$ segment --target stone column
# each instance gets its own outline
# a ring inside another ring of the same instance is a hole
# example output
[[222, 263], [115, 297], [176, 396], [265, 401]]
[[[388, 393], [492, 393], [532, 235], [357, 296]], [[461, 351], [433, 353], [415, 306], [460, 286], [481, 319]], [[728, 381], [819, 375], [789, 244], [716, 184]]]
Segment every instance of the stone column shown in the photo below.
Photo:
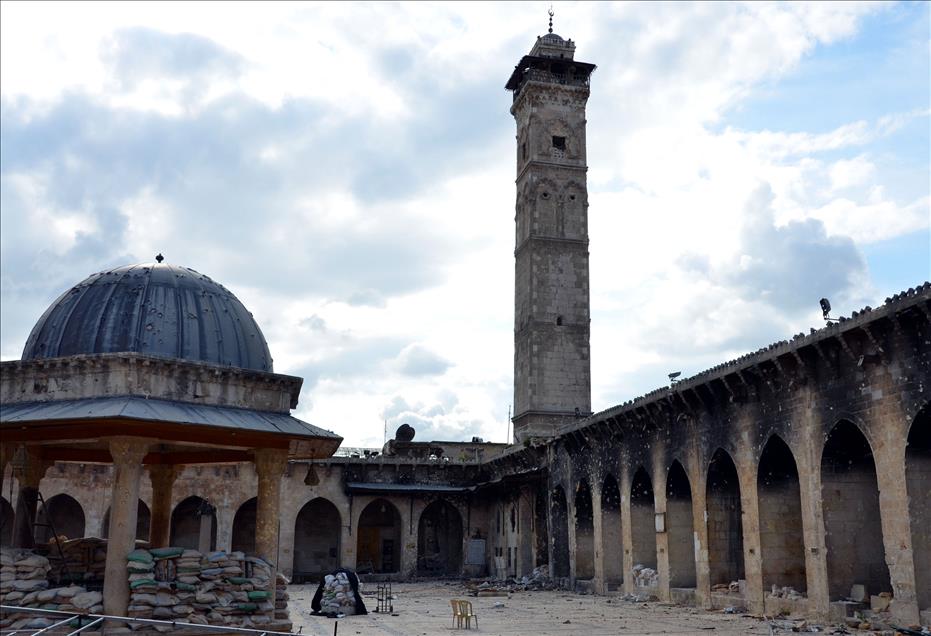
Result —
[[268, 589], [272, 597], [270, 601], [274, 604], [278, 559], [278, 536], [280, 512], [280, 491], [281, 483], [287, 464], [287, 450], [279, 449], [256, 449], [254, 453], [254, 463], [258, 479], [255, 545], [257, 555], [271, 564], [271, 576]]
[[[660, 600], [669, 601], [671, 597], [669, 550], [669, 530], [668, 526], [666, 485], [667, 475], [662, 457], [654, 457], [653, 473], [651, 477], [654, 488], [654, 532], [655, 530], [655, 518], [657, 514], [662, 514], [666, 524], [664, 531], [656, 533], [657, 569], [659, 580], [657, 589]], [[657, 444], [657, 448], [661, 447]]]
[[148, 470], [152, 487], [152, 502], [150, 526], [150, 543], [152, 547], [168, 547], [170, 540], [171, 503], [173, 485], [181, 470], [171, 465], [158, 464], [149, 466]]
[[[919, 623], [919, 608], [917, 602], [915, 576], [906, 475], [905, 457], [907, 433], [881, 420], [878, 427], [880, 440], [874, 443], [874, 456], [880, 499], [880, 509], [885, 555], [893, 590], [893, 599], [890, 610], [898, 622], [910, 625]], [[900, 421], [908, 421], [903, 417]]]
[[42, 459], [27, 449], [24, 454], [25, 463], [21, 470], [17, 472], [19, 491], [17, 499], [11, 545], [14, 547], [31, 548], [35, 545], [34, 534], [35, 530], [34, 525], [36, 519], [39, 485], [47, 470], [54, 463]]
[[740, 483], [746, 591], [745, 601], [750, 612], [760, 615], [764, 614], [764, 595], [762, 573], [761, 542], [759, 512], [759, 501], [757, 487], [756, 463], [746, 461], [748, 453], [740, 453], [745, 456], [738, 466], [738, 470], [743, 477]]
[[109, 440], [109, 448], [113, 463], [113, 479], [108, 543], [103, 594], [104, 613], [110, 615], [125, 616], [130, 598], [126, 557], [135, 547], [135, 537], [137, 525], [139, 490], [143, 467], [142, 462], [154, 440], [129, 437], [116, 437]]
[[568, 533], [569, 557], [569, 570], [570, 588], [574, 590], [578, 576], [577, 571], [577, 559], [578, 551], [577, 532], [576, 509], [576, 491], [578, 487], [578, 483], [573, 483], [571, 480], [570, 483], [573, 487], [566, 494], [567, 519]]
[[695, 547], [696, 591], [696, 606], [705, 609], [711, 609], [711, 601], [710, 562], [708, 546], [707, 509], [707, 473], [704, 468], [705, 464], [700, 458], [699, 452], [695, 451], [690, 464], [699, 469], [691, 472], [690, 479], [692, 486], [692, 510]]
[[619, 486], [621, 497], [620, 509], [622, 523], [621, 524], [622, 530], [621, 534], [623, 554], [622, 562], [623, 576], [623, 588], [625, 593], [632, 594], [634, 590], [634, 580], [631, 574], [633, 566], [632, 541], [631, 508], [631, 478], [629, 470], [629, 462], [626, 456], [622, 455], [619, 466], [620, 476], [620, 482]]
[[594, 574], [593, 587], [596, 592], [602, 594], [608, 592], [605, 578], [604, 557], [603, 521], [602, 510], [602, 484], [594, 474], [589, 476], [593, 516], [593, 544]]
[[[830, 612], [830, 601], [827, 571], [825, 529], [823, 507], [820, 460], [823, 441], [821, 433], [821, 423], [811, 409], [806, 409], [800, 421], [802, 428], [802, 449], [796, 457], [796, 461], [799, 477], [801, 511], [805, 548], [805, 562], [808, 605], [808, 615], [817, 620], [828, 620]], [[816, 395], [805, 396], [804, 403], [810, 403], [821, 397]]]

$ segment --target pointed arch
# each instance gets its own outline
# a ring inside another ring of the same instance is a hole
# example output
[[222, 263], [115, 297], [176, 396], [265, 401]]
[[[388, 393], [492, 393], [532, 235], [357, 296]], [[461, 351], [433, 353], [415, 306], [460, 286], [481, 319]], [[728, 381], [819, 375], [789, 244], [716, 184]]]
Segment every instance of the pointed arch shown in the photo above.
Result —
[[395, 573], [400, 571], [401, 537], [401, 517], [396, 507], [388, 500], [380, 498], [368, 503], [359, 518], [357, 548], [358, 570], [379, 573]]
[[342, 520], [338, 508], [328, 499], [318, 497], [309, 501], [302, 506], [295, 520], [294, 537], [294, 554], [293, 575], [296, 582], [318, 581], [320, 577], [340, 567], [340, 549], [342, 529]]
[[198, 550], [204, 552], [215, 550], [217, 541], [217, 524], [215, 508], [204, 499], [197, 496], [191, 496], [178, 503], [172, 513], [171, 520], [170, 545]]
[[47, 543], [53, 536], [53, 532], [60, 536], [64, 536], [70, 539], [80, 538], [84, 537], [86, 517], [82, 507], [78, 501], [69, 495], [62, 493], [52, 497], [45, 502], [44, 508], [40, 505], [36, 515], [35, 536], [35, 541], [39, 543]]
[[421, 514], [418, 526], [417, 563], [418, 575], [447, 576], [458, 575], [462, 569], [463, 525], [462, 517], [456, 507], [441, 498], [429, 504]]

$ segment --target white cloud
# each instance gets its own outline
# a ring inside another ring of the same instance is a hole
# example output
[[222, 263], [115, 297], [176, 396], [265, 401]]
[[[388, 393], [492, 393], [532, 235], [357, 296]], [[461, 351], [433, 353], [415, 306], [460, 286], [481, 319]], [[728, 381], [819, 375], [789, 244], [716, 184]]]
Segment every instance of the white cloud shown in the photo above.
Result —
[[[169, 261], [192, 266], [229, 286], [255, 314], [271, 346], [277, 370], [306, 377], [298, 416], [341, 433], [350, 445], [381, 445], [384, 421], [415, 424], [419, 437], [504, 439], [513, 360], [513, 127], [502, 83], [546, 22], [524, 4], [229, 4], [220, 21], [214, 4], [48, 5], [5, 3], [0, 24], [3, 129], [2, 216], [3, 358], [17, 357], [30, 326], [46, 304], [75, 279], [104, 267], [165, 253]], [[556, 30], [578, 42], [578, 58], [598, 63], [588, 110], [594, 405], [603, 408], [663, 382], [669, 370], [695, 371], [817, 322], [817, 295], [830, 293], [835, 304], [862, 302], [873, 292], [858, 246], [928, 227], [928, 196], [904, 196], [887, 169], [896, 159], [877, 147], [929, 113], [904, 102], [881, 116], [866, 114], [812, 128], [739, 127], [731, 117], [833, 43], [850, 36], [884, 7], [865, 3], [632, 4], [590, 3], [557, 7]]]

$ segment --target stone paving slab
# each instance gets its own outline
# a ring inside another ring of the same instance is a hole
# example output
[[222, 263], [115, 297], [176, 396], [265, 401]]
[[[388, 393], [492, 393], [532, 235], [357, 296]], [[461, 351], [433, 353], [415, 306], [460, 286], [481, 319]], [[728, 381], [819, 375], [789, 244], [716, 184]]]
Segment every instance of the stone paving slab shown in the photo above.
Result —
[[[630, 603], [615, 597], [581, 595], [560, 591], [514, 592], [510, 598], [498, 597], [471, 598], [466, 596], [464, 587], [458, 583], [430, 582], [393, 584], [396, 616], [373, 614], [339, 619], [338, 636], [421, 636], [467, 633], [452, 627], [452, 615], [449, 600], [456, 597], [470, 600], [479, 619], [479, 629], [472, 628], [473, 633], [515, 636], [566, 636], [570, 635], [599, 636], [663, 634], [685, 636], [708, 634], [716, 636], [770, 635], [767, 624], [756, 619], [658, 603]], [[302, 627], [302, 635], [329, 636], [333, 634], [335, 619], [312, 616], [310, 605], [316, 585], [293, 585], [289, 587], [291, 615], [296, 630]], [[363, 595], [366, 605], [375, 608], [375, 596]], [[504, 608], [494, 608], [495, 603], [504, 603]]]

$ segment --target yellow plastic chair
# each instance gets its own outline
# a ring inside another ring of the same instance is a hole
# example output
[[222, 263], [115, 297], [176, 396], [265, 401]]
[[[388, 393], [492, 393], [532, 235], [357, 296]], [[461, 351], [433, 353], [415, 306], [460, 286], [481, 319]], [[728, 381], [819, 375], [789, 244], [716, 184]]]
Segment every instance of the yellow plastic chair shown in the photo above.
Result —
[[474, 614], [471, 602], [466, 600], [460, 600], [459, 604], [461, 619], [465, 621], [466, 628], [471, 629], [471, 622], [474, 618], [477, 630], [478, 628], [478, 622], [477, 615]]
[[453, 613], [453, 625], [457, 628], [462, 628], [463, 618], [461, 607], [460, 605], [461, 601], [454, 599], [450, 601]]

